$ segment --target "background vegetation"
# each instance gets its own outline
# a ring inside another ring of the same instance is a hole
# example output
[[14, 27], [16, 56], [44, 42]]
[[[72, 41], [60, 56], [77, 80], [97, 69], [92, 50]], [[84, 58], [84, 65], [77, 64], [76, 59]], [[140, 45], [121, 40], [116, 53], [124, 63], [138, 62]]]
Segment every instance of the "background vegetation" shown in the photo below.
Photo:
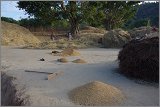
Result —
[[[132, 29], [136, 27], [147, 26], [147, 25], [159, 27], [159, 2], [153, 3], [144, 3], [140, 5], [137, 5], [137, 2], [131, 2], [127, 4], [123, 1], [119, 2], [115, 1], [116, 2], [111, 1], [113, 2], [87, 2], [83, 4], [84, 6], [82, 7], [86, 9], [82, 9], [81, 7], [81, 12], [84, 12], [83, 17], [80, 18], [84, 20], [76, 19], [79, 20], [79, 27], [81, 28], [85, 26], [91, 26], [101, 28], [105, 28], [108, 30], [118, 28], [122, 28], [127, 30]], [[51, 21], [51, 17], [50, 17], [46, 19], [41, 17], [29, 18], [25, 18], [17, 21], [12, 18], [6, 17], [1, 17], [1, 20], [4, 21], [21, 25], [22, 26], [28, 28], [28, 29], [32, 27], [33, 28], [40, 27], [47, 28], [47, 27], [56, 29], [65, 30], [70, 30], [71, 25], [69, 20], [67, 19], [69, 18], [53, 18]], [[121, 7], [125, 7], [123, 8], [121, 10]], [[124, 16], [128, 16], [129, 17], [124, 17]], [[26, 7], [22, 7], [20, 8], [24, 8]], [[34, 14], [36, 13], [30, 12]], [[76, 17], [80, 17], [81, 16], [78, 16]], [[105, 13], [104, 11], [105, 9]]]
[[123, 27], [127, 29], [131, 29], [135, 27], [147, 26], [148, 22], [149, 22], [151, 26], [155, 26], [159, 28], [159, 2], [155, 2], [157, 3], [146, 3], [142, 4], [139, 6], [136, 7], [139, 8], [137, 12], [133, 18], [131, 19], [126, 23], [125, 23]]

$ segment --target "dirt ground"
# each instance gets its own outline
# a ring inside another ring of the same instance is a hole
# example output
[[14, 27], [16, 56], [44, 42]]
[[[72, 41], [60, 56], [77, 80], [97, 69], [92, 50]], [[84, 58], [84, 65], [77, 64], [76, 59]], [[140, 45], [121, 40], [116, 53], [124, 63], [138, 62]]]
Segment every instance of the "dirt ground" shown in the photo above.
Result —
[[[92, 81], [100, 81], [114, 86], [121, 90], [126, 97], [126, 99], [122, 105], [133, 106], [159, 106], [159, 89], [158, 84], [152, 84], [144, 83], [137, 80], [131, 80], [120, 74], [116, 72], [118, 67], [117, 56], [120, 49], [102, 49], [104, 48], [81, 49], [77, 50], [82, 54], [79, 56], [72, 56], [66, 57], [69, 62], [67, 63], [62, 63], [57, 61], [58, 58], [62, 58], [59, 56], [54, 56], [50, 54], [52, 50], [25, 49], [21, 49], [13, 47], [1, 46], [1, 64], [6, 67], [7, 74], [14, 76], [19, 81], [19, 85], [25, 85], [27, 90], [26, 94], [30, 95], [30, 99], [31, 105], [40, 106], [50, 106], [61, 105], [76, 106], [72, 103], [71, 103], [68, 97], [68, 92], [77, 87], [83, 85]], [[29, 72], [25, 72], [25, 70], [32, 70], [44, 72], [52, 72], [63, 71], [64, 74], [52, 80], [46, 80], [47, 76], [46, 74]], [[79, 58], [84, 59], [87, 63], [80, 64], [74, 63], [72, 61]], [[46, 61], [39, 61], [40, 58], [44, 58]]]

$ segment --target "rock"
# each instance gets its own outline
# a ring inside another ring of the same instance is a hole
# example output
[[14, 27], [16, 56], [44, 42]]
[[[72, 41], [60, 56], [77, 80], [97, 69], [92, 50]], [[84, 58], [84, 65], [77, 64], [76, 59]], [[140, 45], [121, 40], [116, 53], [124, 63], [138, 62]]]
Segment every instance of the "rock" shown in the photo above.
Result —
[[43, 58], [41, 58], [40, 61], [45, 61], [45, 59]]

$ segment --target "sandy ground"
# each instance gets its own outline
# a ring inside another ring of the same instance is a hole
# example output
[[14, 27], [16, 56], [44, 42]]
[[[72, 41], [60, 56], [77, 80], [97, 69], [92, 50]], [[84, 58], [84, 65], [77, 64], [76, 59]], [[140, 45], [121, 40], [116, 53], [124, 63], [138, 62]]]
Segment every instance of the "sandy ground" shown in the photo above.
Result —
[[[53, 50], [47, 50], [25, 49], [20, 49], [9, 47], [1, 46], [1, 60], [2, 66], [8, 67], [5, 69], [9, 75], [15, 76], [21, 85], [25, 85], [27, 90], [26, 94], [30, 94], [31, 105], [42, 106], [65, 105], [74, 106], [74, 104], [70, 102], [67, 95], [69, 91], [76, 87], [77, 87], [92, 81], [100, 81], [105, 83], [110, 84], [120, 89], [126, 97], [126, 99], [122, 105], [139, 106], [159, 106], [159, 89], [158, 84], [150, 84], [138, 83], [134, 80], [129, 79], [122, 75], [118, 73], [117, 74], [118, 62], [116, 61], [119, 49], [104, 49], [100, 48], [88, 49], [82, 49], [78, 50], [81, 54], [81, 56], [71, 57], [66, 57], [70, 62], [64, 63], [57, 62], [57, 59], [61, 57], [57, 56], [54, 56], [49, 53]], [[46, 74], [34, 73], [28, 72], [24, 72], [24, 70], [34, 70], [38, 71], [49, 72], [64, 71], [63, 75], [58, 77], [53, 80], [45, 80], [47, 76]], [[89, 63], [85, 64], [76, 64], [71, 62], [72, 60], [79, 58], [85, 59]], [[39, 61], [40, 58], [43, 58], [47, 61]]]

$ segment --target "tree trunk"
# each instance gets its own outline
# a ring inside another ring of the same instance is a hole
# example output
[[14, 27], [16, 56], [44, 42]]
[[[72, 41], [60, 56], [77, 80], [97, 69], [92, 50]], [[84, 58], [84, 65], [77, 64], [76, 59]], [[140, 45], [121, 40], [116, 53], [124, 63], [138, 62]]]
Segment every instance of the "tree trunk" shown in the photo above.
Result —
[[112, 27], [111, 20], [107, 19], [105, 21], [105, 26], [106, 30], [111, 30]]
[[70, 31], [73, 37], [77, 37], [79, 33], [79, 25], [77, 21], [75, 20], [71, 20], [70, 22], [71, 26]]

